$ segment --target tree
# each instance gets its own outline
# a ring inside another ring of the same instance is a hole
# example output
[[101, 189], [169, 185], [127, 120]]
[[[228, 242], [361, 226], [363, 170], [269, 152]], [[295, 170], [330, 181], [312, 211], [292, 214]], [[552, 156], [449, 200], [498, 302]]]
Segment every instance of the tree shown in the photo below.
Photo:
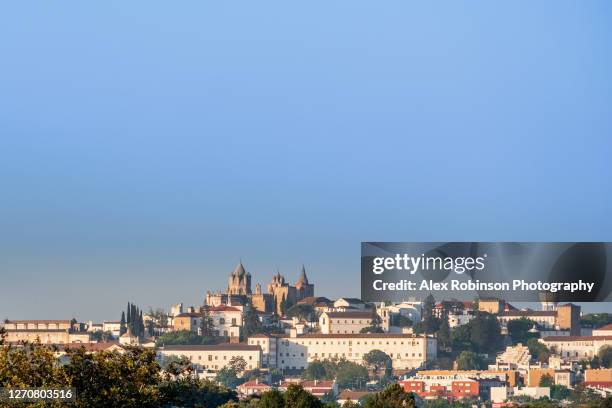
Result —
[[497, 317], [485, 312], [481, 312], [467, 324], [470, 330], [470, 340], [473, 346], [473, 351], [487, 353], [494, 352], [502, 348], [503, 345], [500, 326]]
[[479, 355], [473, 352], [469, 351], [462, 351], [457, 358], [456, 362], [458, 370], [478, 370], [484, 368], [484, 362]]
[[384, 332], [382, 328], [380, 326], [372, 325], [371, 326], [363, 327], [364, 328], [360, 329], [360, 333], [382, 333]]
[[229, 360], [229, 365], [235, 372], [239, 374], [243, 372], [246, 369], [247, 363], [243, 357], [241, 356], [234, 356]]
[[155, 351], [136, 347], [127, 347], [123, 353], [111, 352], [89, 353], [83, 348], [67, 350], [70, 362], [64, 369], [70, 381], [71, 387], [78, 389], [77, 407], [103, 407], [108, 406], [135, 407], [158, 407], [163, 398], [159, 388], [160, 368], [156, 361]]
[[554, 380], [552, 376], [548, 374], [544, 374], [540, 379], [539, 384], [540, 387], [551, 387], [553, 384], [554, 386]]
[[521, 343], [526, 344], [529, 339], [538, 336], [529, 332], [536, 324], [535, 322], [529, 319], [523, 317], [523, 318], [512, 320], [508, 322], [507, 327], [509, 334], [513, 344]]
[[393, 324], [391, 325], [398, 327], [412, 327], [414, 323], [411, 319], [407, 317], [400, 314], [397, 314], [393, 319]]
[[566, 387], [562, 385], [554, 385], [554, 384], [550, 386], [550, 398], [554, 400], [561, 401], [567, 399], [570, 395], [571, 394], [570, 390]]
[[390, 369], [392, 365], [392, 361], [389, 355], [378, 349], [374, 349], [364, 355], [363, 359], [369, 367], [371, 367], [373, 371], [377, 374], [381, 368]]
[[237, 374], [238, 374], [234, 368], [226, 366], [219, 370], [216, 376], [216, 381], [226, 387], [231, 389], [235, 388], [243, 382], [238, 378]]
[[126, 333], [127, 331], [126, 320], [125, 311], [122, 311], [120, 323], [120, 336]]
[[253, 306], [251, 301], [249, 298], [245, 306], [243, 327], [244, 329], [244, 336], [245, 338], [249, 336], [254, 333], [256, 333], [260, 331], [262, 325], [257, 314], [257, 312]]
[[291, 318], [296, 317], [301, 321], [305, 321], [310, 322], [316, 314], [313, 306], [306, 304], [296, 304], [288, 309], [285, 313], [287, 317]]
[[601, 367], [606, 368], [612, 368], [612, 347], [610, 346], [605, 346], [601, 348], [600, 349], [597, 356], [598, 356], [601, 364]]
[[282, 295], [282, 298], [280, 304], [280, 311], [282, 316], [284, 316], [287, 310], [288, 306], [285, 296], [286, 295]]
[[420, 327], [423, 333], [428, 334], [434, 333], [438, 329], [439, 322], [433, 314], [433, 310], [435, 307], [435, 300], [433, 295], [429, 294], [425, 299], [423, 303], [422, 310], [422, 321]]
[[527, 346], [531, 355], [539, 362], [548, 362], [550, 355], [550, 351], [544, 344], [540, 342], [536, 338], [532, 338], [527, 341]]
[[290, 384], [283, 396], [285, 404], [285, 408], [323, 408], [323, 405], [319, 399], [315, 397], [311, 394], [304, 390], [302, 386], [297, 384]]
[[108, 342], [114, 339], [112, 332], [108, 331], [95, 331], [91, 333], [91, 339], [94, 340], [102, 342]]
[[450, 328], [447, 316], [441, 320], [440, 327], [437, 336], [438, 348], [443, 351], [447, 351], [451, 344], [451, 333]]
[[451, 337], [453, 345], [454, 352], [465, 351], [473, 351], [477, 353], [489, 353], [497, 351], [503, 347], [501, 332], [498, 320], [495, 316], [485, 312], [478, 312], [476, 316], [467, 324], [455, 327], [451, 333]]
[[202, 337], [214, 337], [215, 333], [214, 332], [214, 324], [207, 306], [200, 307], [201, 317], [199, 330]]
[[303, 374], [303, 378], [310, 380], [316, 380], [326, 378], [326, 372], [325, 365], [319, 361], [311, 361], [307, 366]]
[[367, 399], [364, 406], [366, 408], [413, 408], [417, 405], [415, 405], [414, 395], [411, 393], [406, 393], [398, 383], [387, 386], [382, 392], [376, 394], [372, 397]]
[[283, 395], [281, 392], [275, 389], [267, 391], [262, 394], [257, 408], [284, 408], [285, 406]]
[[197, 334], [191, 331], [187, 330], [180, 330], [178, 331], [169, 332], [163, 334], [156, 339], [156, 346], [161, 347], [165, 345], [205, 345], [214, 343], [214, 339], [209, 337], [204, 337]]

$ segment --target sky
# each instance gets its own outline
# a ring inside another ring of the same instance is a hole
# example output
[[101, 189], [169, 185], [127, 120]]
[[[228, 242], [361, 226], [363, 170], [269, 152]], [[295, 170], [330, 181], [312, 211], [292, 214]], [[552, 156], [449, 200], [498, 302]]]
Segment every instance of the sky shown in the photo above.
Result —
[[0, 318], [116, 320], [129, 300], [143, 308], [201, 304], [206, 290], [225, 289], [228, 275], [240, 260], [264, 288], [277, 269], [294, 282], [303, 263], [318, 296], [359, 296], [360, 241], [612, 241], [612, 24], [612, 3], [606, 1], [472, 2], [342, 1], [305, 2], [121, 2], [5, 3], [0, 6]]

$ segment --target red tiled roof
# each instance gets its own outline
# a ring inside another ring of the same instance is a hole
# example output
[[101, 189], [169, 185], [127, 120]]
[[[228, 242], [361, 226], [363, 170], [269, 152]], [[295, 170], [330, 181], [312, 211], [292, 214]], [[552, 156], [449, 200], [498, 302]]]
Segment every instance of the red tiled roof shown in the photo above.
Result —
[[612, 331], [612, 323], [611, 323], [609, 324], [608, 324], [604, 326], [597, 329], [593, 329], [596, 330], [601, 330]]
[[269, 385], [264, 382], [259, 382], [252, 380], [253, 381], [248, 381], [240, 385], [239, 388], [270, 388], [270, 385]]

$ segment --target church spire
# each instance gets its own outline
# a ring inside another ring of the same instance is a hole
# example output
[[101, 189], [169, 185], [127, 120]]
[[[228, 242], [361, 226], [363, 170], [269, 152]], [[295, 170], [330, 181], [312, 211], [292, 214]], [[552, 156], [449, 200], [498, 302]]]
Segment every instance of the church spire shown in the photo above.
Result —
[[306, 274], [304, 265], [302, 265], [301, 272], [299, 277], [297, 283], [308, 284], [308, 280]]

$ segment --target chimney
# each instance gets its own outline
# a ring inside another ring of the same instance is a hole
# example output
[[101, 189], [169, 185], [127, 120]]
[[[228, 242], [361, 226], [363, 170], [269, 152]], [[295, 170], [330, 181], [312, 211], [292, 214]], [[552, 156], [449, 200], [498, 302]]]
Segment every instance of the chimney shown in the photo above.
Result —
[[255, 383], [258, 384], [258, 378], [256, 378]]
[[290, 337], [292, 338], [296, 338], [297, 336], [297, 329], [293, 328], [291, 328], [290, 331]]

